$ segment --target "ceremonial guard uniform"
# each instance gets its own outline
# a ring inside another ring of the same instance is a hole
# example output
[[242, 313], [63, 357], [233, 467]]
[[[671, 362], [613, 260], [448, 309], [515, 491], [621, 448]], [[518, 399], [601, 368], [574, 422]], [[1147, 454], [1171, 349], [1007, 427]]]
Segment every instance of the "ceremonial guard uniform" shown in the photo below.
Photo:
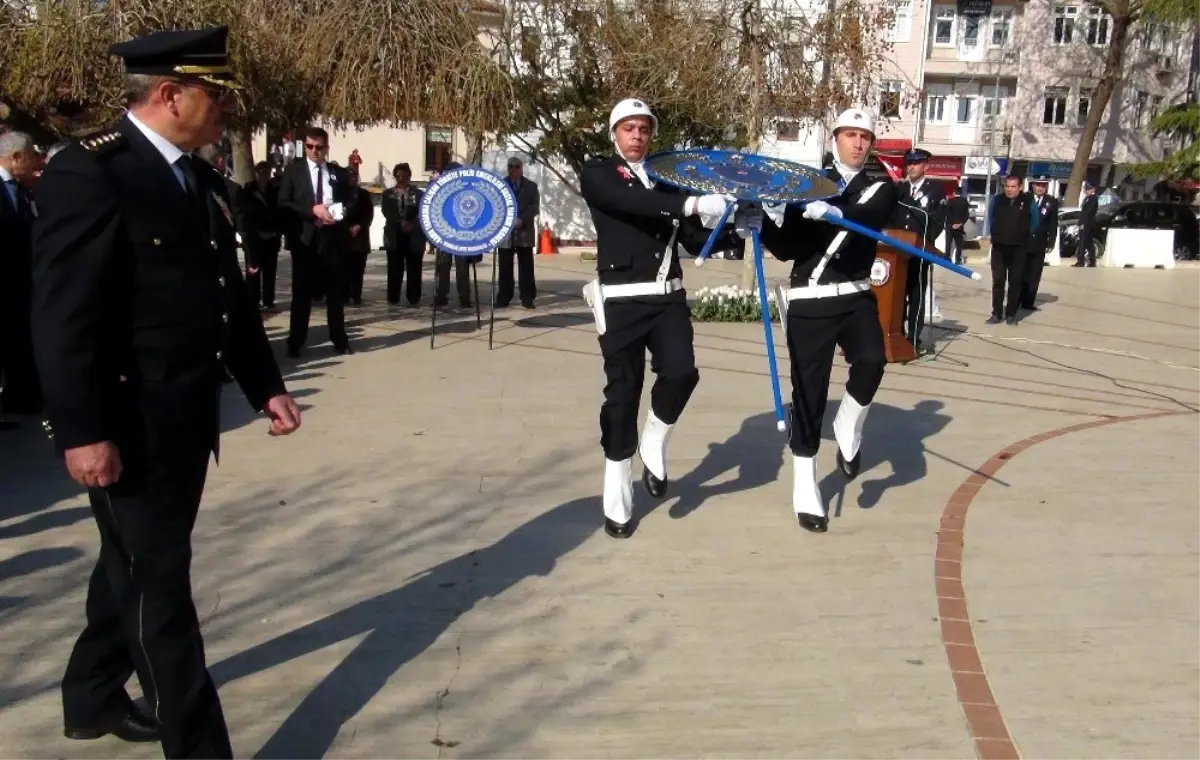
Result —
[[[883, 376], [886, 359], [877, 305], [870, 281], [877, 242], [820, 220], [828, 216], [842, 217], [875, 230], [882, 229], [893, 216], [897, 197], [891, 181], [873, 181], [862, 168], [874, 136], [873, 117], [859, 109], [850, 109], [840, 114], [834, 129], [834, 166], [828, 172], [843, 190], [834, 198], [767, 212], [765, 221], [759, 209], [739, 210], [736, 220], [739, 234], [746, 235], [747, 226], [761, 225], [761, 242], [778, 260], [793, 261], [790, 283], [779, 303], [786, 304], [786, 336], [790, 360], [792, 387], [790, 442], [794, 467], [793, 506], [801, 526], [815, 532], [827, 531], [827, 516], [817, 484], [815, 467], [836, 344], [841, 346], [850, 367], [846, 391], [833, 424], [839, 468], [848, 479], [858, 476], [863, 423]], [[844, 154], [838, 141], [843, 131], [870, 137], [856, 159]]]
[[[635, 156], [623, 151], [617, 136], [618, 125], [633, 118], [656, 132], [658, 122], [644, 102], [630, 99], [617, 104], [610, 115], [610, 131], [618, 154], [589, 161], [581, 174], [581, 189], [596, 228], [598, 278], [585, 287], [585, 296], [595, 315], [607, 382], [600, 414], [601, 443], [606, 459], [603, 500], [606, 532], [621, 539], [632, 534], [632, 455], [638, 450], [645, 468], [643, 483], [654, 498], [664, 498], [668, 483], [664, 454], [670, 434], [699, 380], [693, 353], [693, 333], [676, 245], [680, 220], [697, 212], [713, 227], [728, 202], [722, 195], [690, 197], [650, 180], [643, 165], [644, 148]], [[651, 407], [639, 447], [637, 424], [647, 348], [651, 355], [651, 367], [657, 376], [651, 391]]]
[[[40, 216], [34, 228], [33, 323], [38, 369], [45, 386], [47, 427], [74, 478], [86, 486], [100, 536], [100, 554], [87, 591], [86, 625], [72, 652], [62, 684], [66, 736], [90, 740], [109, 733], [130, 741], [161, 741], [165, 757], [233, 757], [216, 687], [208, 674], [190, 580], [191, 538], [211, 455], [218, 452], [221, 382], [227, 366], [256, 410], [294, 410], [239, 266], [230, 203], [223, 178], [211, 166], [187, 153], [218, 135], [232, 80], [226, 57], [226, 28], [206, 30], [161, 32], [114, 46], [111, 51], [125, 59], [127, 72], [155, 77], [116, 126], [63, 149], [47, 166], [38, 186]], [[126, 680], [136, 670], [152, 716], [139, 714], [125, 691]], [[147, 123], [176, 135], [188, 135], [197, 141], [178, 146]], [[79, 463], [108, 462], [101, 469]]]
[[[945, 190], [942, 185], [925, 178], [925, 167], [932, 155], [926, 150], [916, 149], [905, 154], [905, 166], [908, 177], [897, 182], [897, 207], [893, 222], [897, 227], [916, 233], [921, 241], [918, 246], [929, 249], [945, 231], [947, 210]], [[928, 315], [927, 311], [932, 305], [931, 278], [932, 264], [915, 257], [908, 258], [906, 284], [905, 331], [915, 350], [921, 351], [921, 333]]]

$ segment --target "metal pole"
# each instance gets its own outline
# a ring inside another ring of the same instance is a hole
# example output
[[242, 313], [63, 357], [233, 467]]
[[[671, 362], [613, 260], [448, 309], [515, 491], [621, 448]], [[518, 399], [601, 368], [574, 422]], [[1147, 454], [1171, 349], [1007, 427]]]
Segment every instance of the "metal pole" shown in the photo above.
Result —
[[[995, 81], [995, 88], [993, 94], [994, 112], [991, 117], [993, 120], [991, 129], [985, 191], [984, 216], [984, 231], [990, 241], [990, 207], [992, 199], [992, 175], [991, 164], [994, 160], [996, 149], [995, 143], [999, 106], [999, 96], [1000, 76], [1005, 57], [1008, 39], [1006, 38], [1004, 47], [1002, 45]], [[1009, 35], [1013, 32], [1010, 26]]]

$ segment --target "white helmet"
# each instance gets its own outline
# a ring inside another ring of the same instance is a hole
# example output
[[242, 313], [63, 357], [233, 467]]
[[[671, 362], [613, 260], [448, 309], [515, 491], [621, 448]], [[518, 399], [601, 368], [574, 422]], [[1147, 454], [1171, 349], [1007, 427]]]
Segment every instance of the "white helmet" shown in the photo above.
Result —
[[658, 129], [657, 119], [645, 102], [635, 98], [621, 100], [612, 110], [609, 119], [609, 129], [611, 134], [619, 122], [632, 116], [644, 116], [650, 119], [653, 133], [657, 133]]
[[842, 112], [838, 117], [832, 131], [834, 133], [843, 128], [857, 128], [865, 130], [875, 137], [874, 119], [870, 114], [863, 110], [858, 108], [851, 108]]

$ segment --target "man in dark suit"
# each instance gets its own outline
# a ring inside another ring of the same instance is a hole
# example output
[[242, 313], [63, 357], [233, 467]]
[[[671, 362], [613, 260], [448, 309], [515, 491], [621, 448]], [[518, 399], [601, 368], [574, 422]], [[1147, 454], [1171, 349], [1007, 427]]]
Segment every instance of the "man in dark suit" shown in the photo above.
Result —
[[350, 240], [348, 219], [353, 218], [357, 194], [351, 186], [346, 171], [327, 162], [329, 147], [327, 131], [316, 126], [305, 129], [303, 142], [305, 159], [295, 161], [284, 170], [280, 184], [278, 207], [286, 219], [287, 245], [293, 259], [293, 291], [287, 356], [297, 358], [306, 342], [313, 294], [320, 293], [325, 297], [329, 338], [338, 354], [352, 353], [344, 325], [345, 281], [345, 258]]
[[520, 302], [525, 309], [533, 309], [536, 295], [533, 248], [537, 239], [536, 218], [540, 212], [540, 197], [537, 183], [523, 176], [523, 165], [520, 158], [513, 156], [508, 159], [507, 166], [508, 173], [507, 180], [517, 200], [517, 220], [506, 246], [500, 247], [496, 253], [499, 257], [498, 290], [495, 304], [497, 308], [507, 307], [514, 294], [513, 258], [517, 259]]
[[[680, 220], [698, 214], [715, 226], [731, 198], [712, 195], [686, 197], [675, 189], [651, 180], [643, 164], [658, 121], [644, 101], [629, 98], [618, 103], [609, 115], [610, 135], [617, 152], [612, 156], [589, 160], [579, 179], [597, 233], [597, 276], [583, 291], [595, 315], [607, 381], [600, 413], [601, 445], [605, 458], [603, 505], [606, 533], [615, 538], [628, 538], [634, 530], [632, 515], [632, 456], [638, 451], [645, 469], [642, 480], [652, 498], [663, 499], [667, 493], [666, 447], [673, 428], [700, 381], [694, 358], [693, 334], [677, 247]], [[637, 426], [647, 350], [651, 355], [651, 368], [657, 376], [650, 393], [651, 406], [640, 441]]]
[[1096, 215], [1098, 210], [1098, 199], [1096, 195], [1096, 187], [1090, 182], [1085, 181], [1083, 185], [1083, 200], [1080, 207], [1078, 244], [1076, 254], [1076, 262], [1071, 266], [1076, 267], [1096, 267], [1096, 262], [1094, 232]]
[[963, 264], [965, 260], [964, 248], [965, 238], [965, 224], [970, 220], [970, 203], [964, 195], [966, 191], [965, 187], [960, 187], [959, 191], [952, 197], [947, 200], [946, 228], [947, 232], [947, 253], [954, 263]]
[[42, 410], [42, 396], [35, 366], [29, 319], [32, 259], [30, 233], [36, 213], [31, 187], [43, 164], [31, 138], [26, 134], [14, 131], [0, 134], [0, 288], [0, 374], [4, 380], [4, 388], [0, 398], [0, 410], [7, 414], [36, 414]]
[[355, 193], [355, 201], [351, 207], [350, 215], [346, 219], [349, 237], [345, 259], [346, 293], [346, 301], [358, 306], [362, 304], [362, 299], [366, 262], [371, 250], [370, 230], [374, 215], [374, 208], [371, 193], [360, 185], [358, 170], [351, 170], [348, 174], [348, 179]]
[[271, 165], [264, 161], [255, 165], [255, 178], [241, 189], [241, 207], [243, 222], [242, 243], [245, 254], [246, 279], [252, 297], [266, 309], [272, 311], [275, 307], [275, 286], [282, 231], [277, 207], [279, 183], [271, 177]]
[[1021, 308], [1031, 311], [1037, 311], [1036, 298], [1045, 262], [1045, 257], [1057, 243], [1059, 207], [1058, 200], [1047, 194], [1049, 180], [1044, 176], [1032, 182], [1031, 232], [1030, 246], [1025, 265], [1020, 302]]
[[[897, 182], [897, 201], [893, 223], [901, 228], [918, 234], [925, 248], [934, 248], [934, 243], [945, 231], [946, 207], [946, 194], [941, 184], [926, 179], [925, 175], [928, 162], [932, 156], [925, 149], [913, 149], [904, 156], [907, 179]], [[905, 320], [905, 333], [917, 352], [921, 352], [921, 334], [925, 323], [927, 305], [930, 300], [931, 264], [915, 257], [909, 257], [907, 266]]]
[[383, 192], [381, 200], [381, 211], [385, 219], [384, 234], [384, 244], [387, 260], [387, 301], [392, 304], [398, 304], [405, 277], [409, 280], [405, 289], [406, 302], [411, 306], [415, 306], [420, 302], [422, 286], [422, 265], [426, 245], [424, 236], [418, 222], [418, 213], [422, 192], [411, 185], [411, 169], [408, 163], [399, 163], [393, 169], [395, 185]]
[[[65, 734], [83, 741], [110, 734], [129, 741], [161, 741], [165, 757], [232, 758], [233, 754], [217, 690], [207, 670], [200, 627], [191, 592], [191, 532], [198, 513], [210, 455], [219, 453], [221, 378], [228, 367], [253, 407], [271, 416], [271, 434], [289, 434], [300, 426], [300, 412], [286, 389], [238, 265], [232, 215], [222, 176], [189, 152], [220, 138], [224, 114], [232, 108], [234, 82], [226, 56], [226, 28], [161, 32], [113, 46], [112, 52], [125, 59], [128, 111], [115, 126], [62, 150], [47, 166], [38, 185], [39, 217], [33, 228], [33, 326], [37, 364], [45, 388], [47, 426], [71, 476], [87, 489], [100, 536], [100, 556], [89, 582], [85, 628], [72, 651], [62, 683]], [[152, 715], [139, 713], [125, 690], [126, 680], [136, 671]]]

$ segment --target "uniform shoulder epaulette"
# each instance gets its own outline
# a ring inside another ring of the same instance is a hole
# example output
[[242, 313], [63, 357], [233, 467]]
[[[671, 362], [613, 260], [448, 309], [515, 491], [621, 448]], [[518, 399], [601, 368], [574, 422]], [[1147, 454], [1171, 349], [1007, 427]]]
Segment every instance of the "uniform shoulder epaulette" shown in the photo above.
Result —
[[83, 148], [91, 153], [100, 154], [108, 153], [127, 144], [125, 134], [116, 129], [106, 129], [86, 136], [80, 139], [80, 143]]
[[585, 161], [584, 168], [593, 168], [601, 166], [611, 160], [611, 157], [607, 156], [593, 156]]

